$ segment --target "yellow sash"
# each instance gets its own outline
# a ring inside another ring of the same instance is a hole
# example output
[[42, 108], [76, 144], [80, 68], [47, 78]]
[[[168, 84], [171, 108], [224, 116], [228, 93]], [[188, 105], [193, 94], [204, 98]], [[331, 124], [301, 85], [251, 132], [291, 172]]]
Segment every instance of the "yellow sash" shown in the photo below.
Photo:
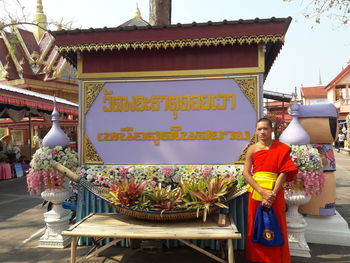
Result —
[[[278, 176], [276, 173], [266, 172], [256, 172], [253, 176], [253, 178], [260, 187], [271, 190], [273, 189]], [[248, 184], [247, 187], [247, 191], [252, 193], [252, 197], [254, 200], [261, 201], [263, 200], [263, 197], [256, 191], [255, 191], [253, 187]]]

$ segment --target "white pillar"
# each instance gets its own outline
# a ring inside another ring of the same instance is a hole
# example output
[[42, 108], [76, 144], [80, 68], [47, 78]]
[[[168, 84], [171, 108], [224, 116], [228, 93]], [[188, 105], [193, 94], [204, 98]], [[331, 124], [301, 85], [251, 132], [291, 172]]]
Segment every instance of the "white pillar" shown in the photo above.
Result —
[[46, 230], [44, 234], [39, 241], [39, 247], [58, 248], [64, 248], [70, 244], [70, 237], [64, 236], [61, 235], [61, 232], [69, 228], [69, 220], [71, 216], [71, 211], [67, 210], [62, 207], [62, 202], [67, 199], [71, 196], [71, 190], [65, 189], [47, 189], [41, 193], [42, 198], [53, 203], [53, 208], [49, 211], [44, 214], [44, 219], [46, 223]]
[[292, 256], [306, 257], [311, 258], [310, 251], [304, 235], [305, 229], [307, 224], [304, 218], [298, 211], [299, 206], [306, 203], [310, 201], [311, 196], [305, 196], [304, 191], [299, 191], [293, 190], [292, 194], [285, 190], [285, 198], [288, 209], [286, 213], [287, 221], [288, 233], [288, 237], [290, 252]]

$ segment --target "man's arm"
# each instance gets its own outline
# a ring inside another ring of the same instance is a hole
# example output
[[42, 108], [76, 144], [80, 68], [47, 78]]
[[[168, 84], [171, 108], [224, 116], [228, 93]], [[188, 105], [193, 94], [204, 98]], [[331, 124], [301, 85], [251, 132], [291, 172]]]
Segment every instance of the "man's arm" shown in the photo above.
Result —
[[254, 151], [254, 146], [251, 146], [247, 151], [246, 155], [246, 159], [244, 165], [243, 176], [246, 182], [247, 183], [253, 187], [255, 191], [256, 191], [267, 201], [273, 202], [276, 196], [276, 195], [272, 190], [268, 190], [263, 188], [259, 186], [253, 178], [251, 174], [252, 164], [252, 158]]
[[279, 175], [277, 179], [274, 187], [273, 191], [277, 196], [277, 194], [282, 187], [286, 180], [287, 175], [283, 173], [279, 174]]

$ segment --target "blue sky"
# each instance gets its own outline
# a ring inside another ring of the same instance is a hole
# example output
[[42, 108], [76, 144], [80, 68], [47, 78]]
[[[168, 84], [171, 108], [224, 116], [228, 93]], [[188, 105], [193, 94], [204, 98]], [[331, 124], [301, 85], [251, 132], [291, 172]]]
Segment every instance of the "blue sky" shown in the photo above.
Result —
[[[341, 26], [325, 17], [320, 24], [316, 24], [312, 19], [307, 20], [303, 16], [304, 0], [294, 0], [287, 2], [279, 0], [172, 0], [172, 23], [189, 23], [194, 21], [198, 22], [230, 20], [277, 17], [294, 17], [287, 33], [285, 44], [275, 62], [263, 87], [268, 90], [290, 93], [294, 91], [294, 87], [318, 85], [320, 71], [322, 83], [326, 84], [333, 79], [350, 60], [350, 26]], [[135, 12], [137, 2], [143, 18], [148, 21], [149, 13], [148, 0], [102, 0], [98, 1], [88, 0], [65, 0], [55, 1], [43, 0], [44, 10], [49, 18], [58, 19], [62, 17], [66, 20], [74, 20], [74, 26], [84, 28], [95, 27], [114, 27], [132, 18]], [[36, 0], [25, 0], [27, 11], [33, 14]]]

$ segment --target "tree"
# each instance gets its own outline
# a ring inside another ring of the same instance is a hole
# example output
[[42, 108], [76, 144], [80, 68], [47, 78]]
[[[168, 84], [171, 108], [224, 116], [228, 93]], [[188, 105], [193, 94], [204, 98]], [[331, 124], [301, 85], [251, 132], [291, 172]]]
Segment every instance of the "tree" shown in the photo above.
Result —
[[[24, 26], [26, 25], [33, 26], [42, 30], [47, 31], [51, 26], [55, 26], [59, 28], [71, 29], [72, 27], [73, 21], [65, 22], [62, 17], [60, 20], [51, 20], [48, 22], [46, 21], [46, 17], [43, 11], [42, 1], [40, 0], [37, 1], [37, 8], [36, 18], [33, 20], [21, 0], [0, 0], [0, 10], [3, 10], [3, 12], [0, 16], [0, 30], [3, 30], [9, 27], [14, 26], [20, 25]], [[45, 22], [37, 18], [41, 11], [42, 18], [45, 18]]]
[[[348, 24], [350, 21], [350, 0], [310, 0], [305, 2], [301, 0], [304, 7], [304, 16], [307, 18], [314, 18], [316, 23], [320, 23], [322, 17], [327, 16], [331, 19], [338, 21], [343, 24]], [[296, 1], [294, 0], [282, 0], [287, 2]]]

